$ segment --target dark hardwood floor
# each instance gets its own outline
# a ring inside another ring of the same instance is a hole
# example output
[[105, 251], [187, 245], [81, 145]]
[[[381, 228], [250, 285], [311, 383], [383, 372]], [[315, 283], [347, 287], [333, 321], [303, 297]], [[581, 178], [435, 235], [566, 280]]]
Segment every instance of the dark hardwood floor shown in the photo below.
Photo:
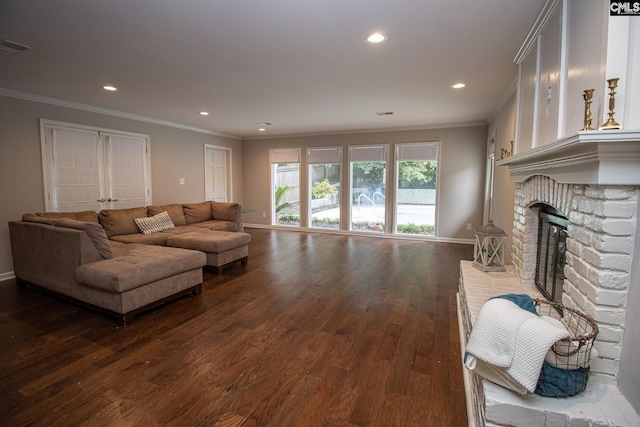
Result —
[[234, 264], [219, 277], [207, 271], [201, 297], [187, 296], [139, 316], [126, 328], [120, 328], [112, 319], [8, 280], [0, 284], [0, 426], [280, 426], [467, 426], [455, 304], [460, 259], [472, 259], [473, 247], [466, 245], [247, 228], [252, 237], [248, 265]]

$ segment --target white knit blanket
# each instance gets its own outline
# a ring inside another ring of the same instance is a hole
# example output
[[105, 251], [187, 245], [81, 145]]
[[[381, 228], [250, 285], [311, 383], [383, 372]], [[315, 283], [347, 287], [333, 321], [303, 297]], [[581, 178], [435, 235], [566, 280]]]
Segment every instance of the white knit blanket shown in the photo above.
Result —
[[469, 369], [497, 384], [522, 394], [535, 390], [545, 356], [550, 347], [558, 340], [570, 336], [568, 331], [544, 320], [536, 315], [520, 308], [509, 300], [497, 298], [489, 300], [483, 305], [473, 326], [466, 349], [467, 354], [465, 366]]

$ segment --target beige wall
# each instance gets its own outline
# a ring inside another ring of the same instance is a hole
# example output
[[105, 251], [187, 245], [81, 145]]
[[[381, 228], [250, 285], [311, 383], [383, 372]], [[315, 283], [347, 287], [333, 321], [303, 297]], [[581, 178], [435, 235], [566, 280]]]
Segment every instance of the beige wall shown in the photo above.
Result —
[[[401, 131], [346, 134], [248, 140], [244, 140], [244, 206], [255, 211], [244, 215], [245, 224], [270, 224], [270, 214], [269, 149], [301, 147], [305, 166], [304, 154], [307, 147], [339, 146], [343, 148], [343, 162], [346, 157], [349, 145], [390, 144], [391, 151], [395, 143], [441, 141], [440, 179], [438, 186], [439, 195], [438, 206], [438, 237], [445, 239], [474, 239], [474, 230], [482, 225], [484, 177], [487, 129], [485, 125], [465, 127]], [[348, 203], [348, 192], [344, 191], [342, 195], [343, 216]], [[472, 223], [472, 231], [466, 230], [466, 223]], [[343, 166], [343, 181], [348, 170]], [[302, 173], [303, 186], [306, 182], [306, 174]], [[266, 218], [262, 217], [262, 212], [266, 212]]]
[[[234, 201], [242, 202], [243, 192], [242, 161], [242, 142], [239, 140], [106, 115], [46, 104], [0, 96], [0, 280], [13, 271], [10, 249], [10, 243], [7, 222], [19, 219], [24, 212], [44, 211], [44, 193], [41, 160], [39, 118], [150, 135], [151, 146], [152, 200], [154, 204], [164, 204], [176, 202], [194, 202], [204, 200], [204, 145], [208, 144], [232, 148], [233, 194]], [[179, 178], [185, 178], [185, 185], [179, 185]]]
[[[515, 184], [511, 181], [508, 167], [504, 166], [496, 166], [494, 174], [494, 194], [492, 210], [492, 216], [495, 225], [501, 228], [506, 232], [508, 236], [505, 242], [505, 264], [511, 264], [512, 235], [513, 231], [514, 209]], [[490, 123], [488, 133], [490, 139], [495, 132], [495, 158], [498, 162], [501, 157], [501, 149], [509, 151], [511, 143], [514, 139], [515, 131], [516, 103], [516, 95], [514, 92]]]

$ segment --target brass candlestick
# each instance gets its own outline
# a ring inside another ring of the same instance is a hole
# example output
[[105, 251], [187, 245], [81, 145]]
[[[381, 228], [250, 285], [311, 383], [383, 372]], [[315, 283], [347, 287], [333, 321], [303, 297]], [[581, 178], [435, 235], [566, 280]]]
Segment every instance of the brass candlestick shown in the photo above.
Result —
[[617, 85], [619, 78], [607, 79], [609, 87], [610, 92], [609, 99], [609, 119], [604, 125], [599, 128], [601, 130], [618, 129], [622, 129], [622, 126], [616, 122], [613, 118], [614, 114], [615, 102], [615, 89]]
[[507, 158], [511, 156], [513, 152], [513, 147], [514, 141], [511, 141], [510, 146], [510, 150], [507, 150], [503, 148], [501, 148], [501, 158], [500, 160]]
[[584, 91], [583, 97], [585, 102], [584, 125], [583, 131], [596, 130], [591, 127], [592, 119], [591, 106], [594, 89], [588, 89]]

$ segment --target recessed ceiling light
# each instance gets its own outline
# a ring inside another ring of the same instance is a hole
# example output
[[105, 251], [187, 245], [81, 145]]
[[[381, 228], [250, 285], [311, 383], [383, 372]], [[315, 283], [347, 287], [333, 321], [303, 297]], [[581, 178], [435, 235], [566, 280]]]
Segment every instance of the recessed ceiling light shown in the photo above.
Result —
[[385, 34], [381, 33], [371, 33], [366, 39], [369, 43], [373, 43], [374, 44], [383, 42], [387, 40], [387, 36]]
[[201, 111], [199, 114], [203, 116], [207, 116], [211, 113], [205, 111]]
[[463, 88], [467, 85], [463, 83], [457, 83], [450, 86], [452, 87], [450, 88], [457, 89]]
[[109, 91], [116, 91], [117, 89], [116, 87], [109, 85], [106, 85], [102, 86], [103, 89]]

